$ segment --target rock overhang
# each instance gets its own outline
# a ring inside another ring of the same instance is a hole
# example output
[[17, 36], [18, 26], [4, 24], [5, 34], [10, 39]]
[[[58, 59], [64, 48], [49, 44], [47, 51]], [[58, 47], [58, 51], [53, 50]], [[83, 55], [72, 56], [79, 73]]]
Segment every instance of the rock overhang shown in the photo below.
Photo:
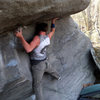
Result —
[[58, 18], [65, 16], [65, 15], [69, 15], [74, 14], [83, 10], [89, 5], [90, 1], [91, 0], [49, 0], [44, 2], [44, 0], [15, 0], [11, 1], [13, 0], [1, 0], [0, 3], [0, 33], [3, 33], [14, 29], [16, 27], [14, 26], [21, 25], [27, 25], [31, 23], [33, 23], [37, 21], [49, 20], [55, 17], [60, 17]]

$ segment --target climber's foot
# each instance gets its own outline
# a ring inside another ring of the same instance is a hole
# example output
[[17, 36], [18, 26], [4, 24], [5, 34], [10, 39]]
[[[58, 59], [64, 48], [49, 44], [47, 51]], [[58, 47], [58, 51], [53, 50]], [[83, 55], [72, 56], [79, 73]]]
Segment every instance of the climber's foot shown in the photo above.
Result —
[[60, 75], [59, 78], [56, 80], [61, 80], [61, 79]]
[[58, 77], [55, 77], [56, 80], [61, 80], [61, 76], [56, 76]]

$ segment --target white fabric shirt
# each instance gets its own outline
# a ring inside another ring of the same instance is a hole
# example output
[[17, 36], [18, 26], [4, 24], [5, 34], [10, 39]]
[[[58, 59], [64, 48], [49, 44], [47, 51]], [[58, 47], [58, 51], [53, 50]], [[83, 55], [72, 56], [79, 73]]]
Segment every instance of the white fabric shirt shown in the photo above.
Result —
[[46, 47], [50, 45], [50, 38], [46, 35], [40, 35], [40, 42], [39, 46], [34, 49], [31, 53], [30, 56], [32, 61], [33, 60], [42, 60], [46, 59], [47, 56], [46, 51]]

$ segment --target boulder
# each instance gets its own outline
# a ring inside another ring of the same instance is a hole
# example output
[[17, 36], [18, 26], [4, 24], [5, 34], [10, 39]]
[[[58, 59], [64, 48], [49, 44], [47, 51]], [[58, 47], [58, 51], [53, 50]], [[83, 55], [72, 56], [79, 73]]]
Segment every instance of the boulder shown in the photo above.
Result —
[[32, 79], [29, 66], [30, 64], [28, 57], [24, 51], [20, 49], [20, 50], [14, 48], [12, 40], [12, 36], [10, 35], [5, 35], [7, 36], [2, 36], [2, 38], [0, 38], [0, 100], [21, 100], [30, 96], [31, 96], [32, 92]]
[[83, 84], [89, 83], [93, 83], [95, 80], [93, 73], [93, 69], [95, 65], [91, 56], [90, 51], [90, 50], [92, 47], [90, 40], [78, 29], [78, 27], [70, 17], [67, 17], [57, 22], [56, 31], [56, 32], [51, 42], [51, 46], [49, 49], [49, 59], [53, 67], [54, 67], [57, 69], [61, 76], [61, 80], [57, 81], [56, 80], [52, 81], [52, 79], [50, 80], [47, 79], [49, 78], [44, 79], [43, 83], [45, 100], [77, 100], [78, 97], [80, 92], [83, 87]]
[[[32, 98], [27, 98], [29, 97], [33, 94], [31, 69], [29, 57], [27, 53], [24, 50], [20, 42], [14, 35], [12, 31], [18, 24], [27, 25], [27, 29], [23, 29], [23, 34], [25, 38], [27, 41], [33, 36], [35, 23], [39, 21], [44, 21], [48, 23], [48, 24], [50, 28], [50, 20], [54, 17], [61, 17], [61, 19], [57, 21], [56, 26], [56, 31], [51, 41], [51, 45], [49, 46], [48, 51], [49, 62], [51, 63], [52, 67], [55, 67], [61, 76], [61, 80], [56, 80], [52, 79], [52, 77], [47, 74], [45, 74], [42, 81], [43, 85], [43, 90], [44, 100], [77, 100], [77, 99], [82, 88], [82, 85], [86, 83], [92, 83], [96, 80], [93, 74], [93, 68], [95, 65], [92, 58], [91, 59], [90, 50], [92, 47], [90, 40], [81, 32], [77, 25], [70, 16], [70, 15], [85, 9], [88, 5], [90, 1], [91, 0], [73, 0], [61, 0], [50, 0], [43, 2], [45, 1], [39, 0], [12, 0], [14, 1], [8, 0], [1, 0], [0, 3], [0, 36], [0, 100], [32, 100]], [[30, 25], [27, 24], [32, 24]]]
[[[52, 38], [50, 47], [48, 49], [49, 61], [52, 65], [52, 67], [55, 67], [61, 76], [61, 80], [57, 81], [58, 80], [53, 80], [51, 79], [53, 78], [46, 74], [44, 75], [43, 82], [44, 100], [77, 100], [77, 99], [82, 88], [82, 85], [86, 83], [93, 83], [95, 79], [93, 73], [93, 67], [95, 66], [92, 59], [90, 54], [90, 50], [92, 47], [90, 40], [79, 30], [77, 25], [76, 24], [72, 19], [72, 18], [67, 16], [67, 17], [57, 21], [56, 26], [56, 31], [54, 37]], [[0, 50], [1, 65], [0, 68], [1, 73], [0, 78], [1, 82], [0, 91], [0, 100], [23, 100], [28, 97], [32, 94], [32, 77], [31, 77], [29, 57], [28, 56], [23, 49], [19, 40], [14, 39], [14, 35], [10, 33], [8, 35], [4, 35], [0, 40], [1, 47]], [[33, 24], [32, 26], [27, 26], [27, 29], [23, 31], [23, 34], [25, 38], [27, 37], [31, 38], [32, 28]]]
[[46, 1], [42, 0], [12, 0], [14, 1], [10, 0], [0, 0], [0, 33], [5, 33], [7, 31], [13, 30], [18, 25], [27, 25], [33, 22], [34, 23], [35, 21], [48, 20], [55, 17], [62, 17], [66, 15], [70, 15], [83, 10], [87, 7], [90, 1], [91, 0], [74, 0], [74, 3], [73, 0], [50, 0]]

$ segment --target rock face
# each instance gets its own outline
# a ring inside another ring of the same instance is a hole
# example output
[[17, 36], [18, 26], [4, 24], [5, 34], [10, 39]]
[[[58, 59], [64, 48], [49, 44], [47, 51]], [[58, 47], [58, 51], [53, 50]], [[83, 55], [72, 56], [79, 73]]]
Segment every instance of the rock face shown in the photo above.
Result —
[[24, 51], [19, 51], [13, 47], [12, 36], [8, 35], [5, 36], [1, 38], [0, 39], [0, 100], [18, 100], [22, 99], [21, 100], [31, 95], [32, 91], [32, 83], [31, 74], [29, 68], [29, 60], [27, 56]]
[[[48, 48], [48, 52], [49, 60], [53, 67], [55, 67], [61, 76], [61, 80], [57, 81], [58, 80], [52, 80], [52, 79], [49, 75], [45, 74], [43, 78], [43, 90], [44, 100], [77, 100], [83, 84], [91, 82], [94, 82], [95, 79], [93, 75], [93, 68], [94, 64], [92, 61], [90, 54], [90, 50], [92, 46], [91, 43], [87, 37], [79, 30], [77, 25], [76, 24], [69, 15], [77, 12], [82, 10], [86, 8], [89, 2], [89, 0], [73, 0], [61, 0], [51, 0], [45, 1], [39, 0], [30, 1], [32, 0], [25, 1], [27, 0], [13, 0], [15, 1], [7, 0], [3, 0], [5, 1], [0, 1], [0, 6], [1, 10], [0, 15], [0, 32], [2, 33], [0, 36], [0, 100], [27, 100], [24, 98], [26, 98], [32, 95], [32, 79], [30, 69], [30, 63], [28, 55], [25, 52], [19, 40], [15, 38], [12, 32], [5, 32], [3, 31], [8, 31], [11, 27], [14, 28], [17, 24], [21, 24], [25, 25], [30, 23], [30, 22], [35, 20], [38, 21], [45, 21], [52, 18], [53, 17], [57, 17], [57, 16], [61, 17], [65, 15], [67, 16], [57, 21], [56, 26], [56, 31], [54, 37], [52, 38], [50, 47]], [[26, 27], [28, 28], [23, 31], [23, 34], [25, 38], [26, 39], [30, 39], [30, 38], [33, 34], [32, 35], [34, 28], [35, 23], [33, 24]], [[50, 25], [50, 22], [47, 23]]]
[[38, 20], [38, 21], [42, 20], [46, 20], [50, 19], [54, 17], [64, 17], [62, 16], [73, 14], [80, 11], [85, 9], [88, 5], [90, 1], [91, 0], [74, 0], [74, 3], [73, 0], [50, 0], [46, 1], [42, 0], [12, 0], [14, 1], [10, 0], [0, 0], [0, 33], [4, 33], [6, 31], [14, 29], [15, 26], [20, 24], [23, 25], [31, 23]]
[[44, 88], [45, 100], [77, 100], [77, 98], [82, 88], [82, 85], [86, 83], [91, 83], [95, 80], [94, 79], [92, 71], [92, 67], [95, 65], [90, 61], [93, 61], [90, 56], [90, 53], [91, 43], [90, 43], [88, 38], [86, 38], [82, 32], [80, 32], [78, 28], [70, 17], [63, 19], [57, 23], [56, 33], [53, 39], [51, 47], [50, 46], [51, 50], [49, 51], [50, 57], [49, 55], [50, 63], [51, 61], [53, 67], [56, 67], [60, 74], [62, 79], [58, 81], [50, 81], [52, 80], [46, 81], [49, 79], [45, 80], [44, 81]]
[[99, 47], [95, 47], [91, 49], [91, 53], [94, 61], [96, 65], [98, 68], [99, 70], [100, 68], [100, 48]]

